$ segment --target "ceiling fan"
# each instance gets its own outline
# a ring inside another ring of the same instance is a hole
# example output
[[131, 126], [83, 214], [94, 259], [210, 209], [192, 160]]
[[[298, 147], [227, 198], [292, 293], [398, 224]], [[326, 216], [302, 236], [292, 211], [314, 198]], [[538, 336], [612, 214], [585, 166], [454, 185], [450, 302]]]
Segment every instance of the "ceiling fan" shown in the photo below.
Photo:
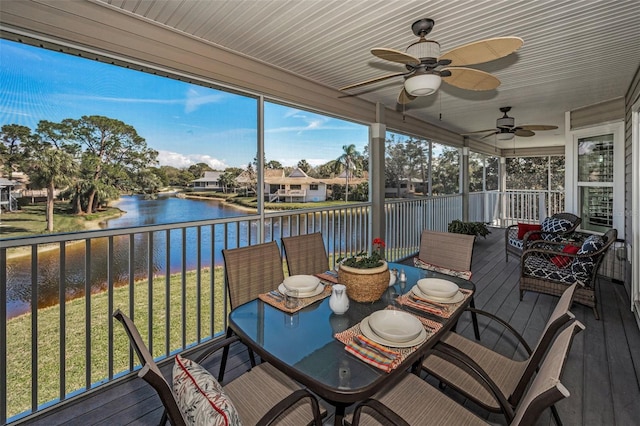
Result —
[[495, 134], [498, 140], [511, 140], [514, 136], [527, 137], [535, 136], [534, 130], [539, 131], [558, 129], [558, 126], [552, 125], [529, 125], [515, 126], [515, 117], [510, 117], [506, 114], [511, 110], [511, 106], [506, 107], [501, 107], [499, 111], [503, 112], [503, 116], [497, 119], [496, 124], [496, 128], [464, 133], [461, 135], [468, 136], [484, 133], [488, 133], [481, 138], [486, 138]]
[[433, 40], [428, 40], [424, 37], [430, 33], [435, 23], [433, 19], [425, 18], [412, 23], [412, 32], [419, 37], [418, 41], [408, 46], [404, 52], [388, 48], [372, 48], [371, 53], [378, 58], [405, 65], [407, 71], [390, 74], [343, 87], [338, 90], [344, 91], [396, 77], [401, 76], [405, 78], [404, 85], [398, 97], [398, 103], [405, 104], [413, 100], [417, 97], [431, 95], [437, 91], [443, 79], [447, 83], [459, 88], [477, 91], [492, 90], [500, 86], [500, 81], [493, 74], [464, 66], [482, 63], [501, 58], [514, 52], [523, 45], [523, 40], [518, 37], [500, 37], [481, 40], [458, 47], [440, 56], [440, 44]]

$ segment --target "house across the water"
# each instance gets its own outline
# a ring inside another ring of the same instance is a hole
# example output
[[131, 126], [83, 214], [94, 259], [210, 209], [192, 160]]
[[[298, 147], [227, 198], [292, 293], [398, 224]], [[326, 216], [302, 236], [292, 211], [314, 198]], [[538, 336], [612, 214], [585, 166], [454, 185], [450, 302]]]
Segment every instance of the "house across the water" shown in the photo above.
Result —
[[204, 171], [204, 177], [192, 181], [194, 189], [197, 190], [201, 190], [222, 191], [223, 189], [222, 185], [220, 185], [220, 176], [224, 173], [220, 171]]

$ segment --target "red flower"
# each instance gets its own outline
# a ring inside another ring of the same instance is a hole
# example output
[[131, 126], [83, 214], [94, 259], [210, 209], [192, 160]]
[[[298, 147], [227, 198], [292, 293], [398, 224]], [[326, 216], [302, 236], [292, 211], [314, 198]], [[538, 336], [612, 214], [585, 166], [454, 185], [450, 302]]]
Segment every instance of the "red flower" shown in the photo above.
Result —
[[385, 246], [385, 242], [380, 238], [375, 238], [373, 241], [373, 245], [378, 248], [384, 248]]

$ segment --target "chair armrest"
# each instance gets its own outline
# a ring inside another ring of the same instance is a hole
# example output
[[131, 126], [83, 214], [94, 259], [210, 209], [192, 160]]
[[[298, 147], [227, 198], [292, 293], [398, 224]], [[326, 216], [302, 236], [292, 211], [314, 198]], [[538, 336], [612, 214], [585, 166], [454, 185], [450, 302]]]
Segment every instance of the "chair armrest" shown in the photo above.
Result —
[[317, 426], [322, 426], [322, 417], [320, 413], [319, 405], [317, 400], [307, 389], [299, 389], [291, 394], [271, 408], [257, 423], [256, 426], [267, 426], [276, 422], [280, 415], [281, 415], [296, 403], [304, 398], [310, 398], [314, 420], [313, 424]]
[[528, 355], [531, 355], [533, 352], [529, 345], [524, 339], [521, 334], [516, 331], [510, 324], [501, 318], [493, 314], [486, 311], [481, 310], [474, 308], [469, 307], [465, 310], [475, 313], [479, 315], [485, 316], [499, 323], [508, 330], [516, 337], [519, 342], [525, 349]]
[[514, 416], [514, 412], [512, 407], [508, 400], [508, 396], [504, 395], [497, 385], [485, 371], [472, 359], [468, 355], [456, 348], [444, 342], [439, 342], [428, 355], [431, 356], [437, 356], [448, 362], [452, 363], [464, 371], [480, 384], [489, 392], [490, 392], [499, 404], [508, 424], [512, 421]]
[[239, 337], [234, 335], [234, 336], [220, 340], [215, 340], [209, 343], [211, 346], [205, 348], [203, 352], [196, 358], [193, 360], [197, 363], [200, 364], [210, 356], [219, 350], [230, 345], [236, 341], [240, 341]]
[[385, 405], [378, 401], [374, 399], [369, 398], [359, 404], [356, 408], [354, 412], [353, 420], [352, 424], [355, 426], [359, 425], [361, 412], [362, 408], [366, 406], [372, 409], [388, 420], [391, 424], [399, 426], [411, 426], [396, 413]]

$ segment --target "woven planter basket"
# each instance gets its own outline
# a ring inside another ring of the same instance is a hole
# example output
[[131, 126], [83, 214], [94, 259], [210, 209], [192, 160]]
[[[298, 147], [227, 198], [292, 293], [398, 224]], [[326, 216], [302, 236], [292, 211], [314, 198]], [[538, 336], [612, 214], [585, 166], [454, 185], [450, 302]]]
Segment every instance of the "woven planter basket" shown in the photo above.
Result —
[[341, 264], [338, 271], [338, 282], [345, 285], [348, 297], [353, 300], [359, 302], [372, 302], [380, 299], [382, 295], [389, 286], [390, 274], [387, 263], [382, 260], [382, 265], [375, 268], [364, 269], [349, 267]]

